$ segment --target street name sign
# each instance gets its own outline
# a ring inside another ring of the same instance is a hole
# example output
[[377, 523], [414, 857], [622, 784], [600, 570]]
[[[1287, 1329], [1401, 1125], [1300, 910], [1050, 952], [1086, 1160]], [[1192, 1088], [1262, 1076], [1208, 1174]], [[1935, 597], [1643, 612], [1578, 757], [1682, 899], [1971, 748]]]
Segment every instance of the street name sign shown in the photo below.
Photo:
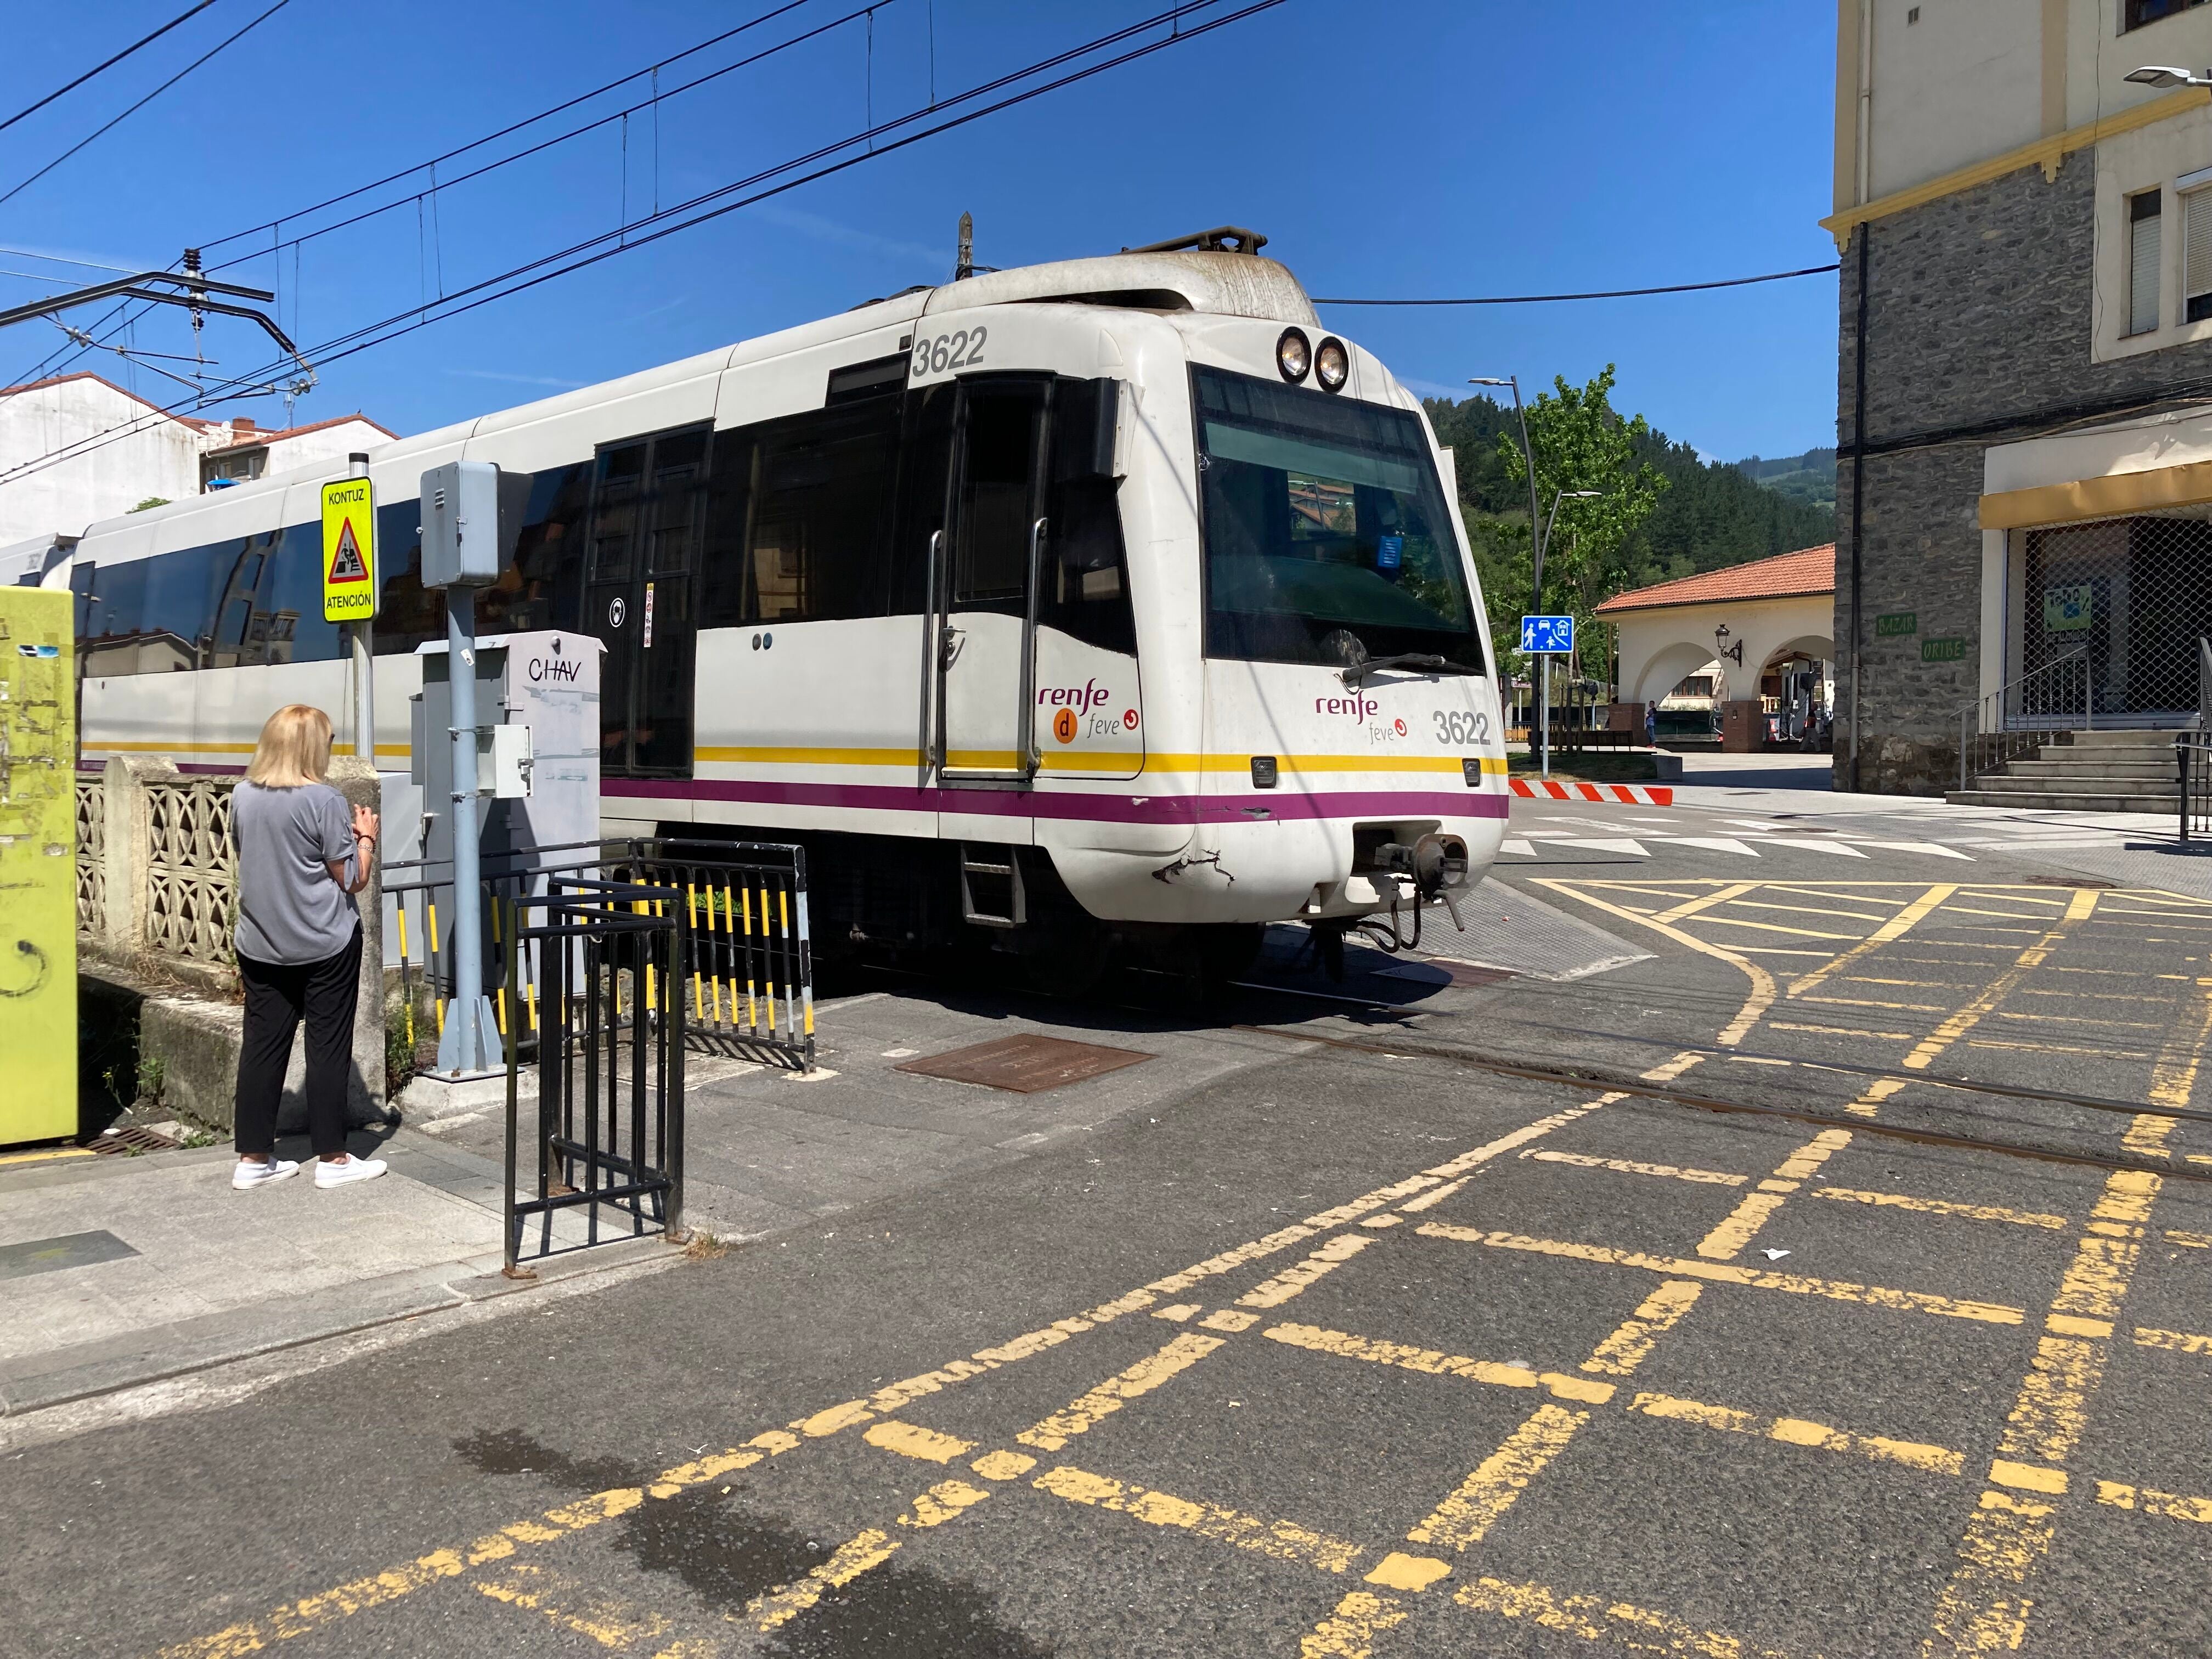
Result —
[[1569, 654], [1575, 650], [1575, 618], [1571, 615], [1524, 615], [1521, 619], [1521, 651], [1531, 654]]
[[325, 482], [321, 489], [322, 558], [325, 621], [332, 622], [364, 622], [374, 618], [377, 609], [378, 585], [375, 579], [374, 499], [371, 483], [364, 477]]

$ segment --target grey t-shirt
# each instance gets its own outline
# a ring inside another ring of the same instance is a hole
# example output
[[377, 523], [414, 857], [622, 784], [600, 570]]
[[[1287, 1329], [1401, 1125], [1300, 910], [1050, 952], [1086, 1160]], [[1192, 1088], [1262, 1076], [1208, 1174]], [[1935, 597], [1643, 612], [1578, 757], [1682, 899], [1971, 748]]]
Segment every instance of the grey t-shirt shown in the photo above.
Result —
[[235, 787], [232, 805], [233, 834], [238, 856], [240, 915], [234, 939], [237, 954], [263, 963], [293, 966], [326, 959], [344, 950], [359, 922], [355, 898], [332, 880], [327, 865], [343, 861], [350, 878], [356, 847], [349, 807], [341, 793], [325, 783], [270, 788], [243, 781]]

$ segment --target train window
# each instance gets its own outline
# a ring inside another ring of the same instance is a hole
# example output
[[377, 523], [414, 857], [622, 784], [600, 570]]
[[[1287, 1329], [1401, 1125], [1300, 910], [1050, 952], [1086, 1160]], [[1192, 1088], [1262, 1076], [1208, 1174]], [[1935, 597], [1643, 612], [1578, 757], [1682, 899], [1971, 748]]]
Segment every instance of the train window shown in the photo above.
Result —
[[88, 603], [84, 652], [84, 673], [93, 678], [138, 672], [137, 640], [144, 614], [149, 560], [99, 565]]
[[219, 586], [202, 665], [212, 668], [232, 667], [261, 660], [253, 652], [258, 642], [267, 639], [266, 612], [263, 601], [264, 583], [275, 538], [258, 535], [219, 546], [213, 575]]
[[341, 625], [324, 619], [321, 525], [319, 521], [288, 526], [283, 531], [276, 555], [269, 601], [272, 626], [266, 660], [271, 663], [336, 660], [341, 654]]
[[714, 462], [708, 482], [702, 561], [700, 627], [736, 626], [747, 619], [746, 521], [752, 481], [752, 435], [743, 429], [725, 429], [714, 434]]
[[444, 608], [441, 596], [424, 588], [421, 580], [421, 507], [417, 498], [382, 503], [377, 509], [377, 557], [381, 590], [378, 615], [374, 621], [375, 649], [379, 654], [410, 654], [422, 644], [445, 637]]
[[750, 589], [745, 621], [824, 620], [884, 615], [888, 593], [885, 510], [896, 456], [899, 404], [891, 399], [872, 399], [863, 406], [788, 417], [757, 429], [745, 562]]
[[[477, 627], [485, 633], [576, 628], [581, 617], [584, 574], [582, 522], [588, 503], [591, 469], [587, 463], [547, 469], [533, 475], [513, 560], [497, 582], [479, 591], [477, 605]], [[380, 635], [385, 623], [380, 617], [377, 625]]]
[[1040, 622], [1103, 649], [1135, 653], [1133, 621], [1127, 579], [1117, 480], [1100, 471], [1099, 456], [1111, 459], [1115, 382], [1063, 380], [1056, 386], [1053, 408], [1051, 484], [1046, 507], [1048, 520], [1048, 574], [1039, 608]]
[[1210, 655], [1245, 659], [1344, 664], [1405, 652], [1435, 653], [1477, 670], [1486, 662], [1458, 545], [1421, 424], [1411, 413], [1203, 368], [1193, 370], [1202, 489]]
[[604, 452], [599, 458], [599, 489], [591, 531], [591, 580], [594, 581], [620, 580], [631, 575], [635, 540], [635, 526], [647, 446], [638, 443]]
[[899, 498], [892, 556], [890, 614], [907, 616], [920, 615], [932, 605], [930, 541], [944, 529], [958, 395], [957, 384], [945, 380], [910, 394], [899, 464]]
[[173, 672], [198, 668], [211, 609], [209, 579], [216, 549], [204, 545], [160, 555], [143, 562], [147, 572], [144, 608], [139, 630], [142, 641], [138, 672]]
[[952, 598], [955, 606], [1020, 599], [1025, 592], [1038, 427], [1036, 395], [1031, 388], [972, 388], [968, 399], [953, 568]]

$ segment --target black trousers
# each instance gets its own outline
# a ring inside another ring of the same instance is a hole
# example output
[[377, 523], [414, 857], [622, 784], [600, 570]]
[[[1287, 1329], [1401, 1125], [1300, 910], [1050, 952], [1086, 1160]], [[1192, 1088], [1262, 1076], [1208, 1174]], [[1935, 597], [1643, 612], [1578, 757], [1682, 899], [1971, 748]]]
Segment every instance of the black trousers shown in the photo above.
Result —
[[235, 1143], [240, 1155], [272, 1153], [285, 1073], [295, 1034], [303, 1017], [307, 1026], [305, 1093], [313, 1148], [317, 1158], [334, 1157], [345, 1152], [345, 1125], [362, 939], [358, 926], [346, 947], [331, 957], [307, 964], [270, 964], [238, 956], [245, 996], [244, 1030], [234, 1097]]

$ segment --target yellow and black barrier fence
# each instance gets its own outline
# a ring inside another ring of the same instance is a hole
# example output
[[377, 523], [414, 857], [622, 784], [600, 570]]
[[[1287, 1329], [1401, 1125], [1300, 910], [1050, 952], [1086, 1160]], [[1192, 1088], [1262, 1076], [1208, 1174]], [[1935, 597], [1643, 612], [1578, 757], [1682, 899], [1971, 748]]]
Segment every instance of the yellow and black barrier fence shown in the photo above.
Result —
[[[682, 922], [682, 950], [667, 963], [629, 962], [623, 948], [605, 953], [615, 1019], [661, 1021], [671, 997], [682, 1000], [685, 1040], [691, 1047], [808, 1073], [816, 1062], [805, 849], [793, 845], [654, 838], [566, 844], [484, 859], [482, 985], [491, 1000], [502, 1036], [511, 1030], [526, 1053], [533, 1050], [547, 1020], [545, 941], [528, 935], [547, 923], [546, 903], [556, 895], [574, 899], [599, 883], [639, 889], [622, 901], [634, 915]], [[410, 1055], [441, 1036], [453, 980], [451, 865], [418, 861], [386, 866], [387, 934], [398, 943], [398, 1006], [393, 1014]], [[569, 963], [562, 994], [575, 1000], [597, 991], [583, 982], [580, 963]], [[510, 964], [505, 944], [517, 916], [526, 942]]]

